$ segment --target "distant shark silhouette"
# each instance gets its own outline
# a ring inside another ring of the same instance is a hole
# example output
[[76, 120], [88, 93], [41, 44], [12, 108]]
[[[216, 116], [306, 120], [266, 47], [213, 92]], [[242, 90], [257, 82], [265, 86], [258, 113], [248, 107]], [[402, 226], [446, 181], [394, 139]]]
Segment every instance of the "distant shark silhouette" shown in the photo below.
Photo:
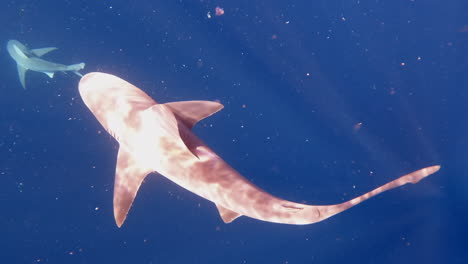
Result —
[[143, 180], [150, 172], [157, 172], [186, 189], [214, 203], [217, 207], [224, 222], [228, 223], [243, 215], [260, 220], [278, 223], [303, 225], [322, 221], [382, 192], [409, 183], [416, 183], [425, 177], [439, 170], [440, 166], [431, 166], [403, 176], [361, 196], [340, 204], [315, 206], [291, 202], [272, 196], [254, 185], [232, 168], [192, 133], [191, 128], [199, 121], [224, 108], [220, 103], [207, 101], [187, 101], [158, 104], [139, 88], [115, 76], [103, 73], [88, 73], [80, 80], [79, 89], [83, 101], [103, 126], [119, 143], [114, 190], [114, 214], [117, 226], [121, 227]]
[[78, 71], [85, 67], [85, 63], [81, 63], [77, 64], [69, 65], [58, 64], [41, 59], [40, 57], [58, 48], [53, 47], [42, 48], [36, 49], [29, 49], [17, 40], [9, 40], [7, 44], [7, 49], [11, 57], [16, 61], [20, 82], [24, 89], [26, 88], [25, 81], [25, 75], [27, 70], [33, 70], [31, 71], [41, 72], [53, 79], [55, 72], [59, 71], [61, 72], [72, 71], [79, 76], [83, 76]]

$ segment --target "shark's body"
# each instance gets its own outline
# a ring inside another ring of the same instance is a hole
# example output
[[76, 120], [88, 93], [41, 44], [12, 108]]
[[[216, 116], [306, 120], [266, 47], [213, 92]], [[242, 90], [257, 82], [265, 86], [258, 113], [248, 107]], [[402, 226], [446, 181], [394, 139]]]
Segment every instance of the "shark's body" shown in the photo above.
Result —
[[287, 201], [273, 196], [257, 187], [232, 168], [192, 133], [191, 128], [198, 121], [220, 110], [223, 106], [217, 102], [199, 101], [192, 101], [158, 104], [141, 90], [124, 80], [112, 75], [101, 73], [89, 73], [80, 80], [79, 88], [82, 99], [105, 129], [119, 142], [120, 147], [117, 160], [114, 193], [114, 214], [116, 222], [119, 227], [123, 224], [129, 209], [144, 178], [151, 172], [157, 172], [186, 189], [215, 203], [224, 222], [229, 222], [242, 215], [265, 221], [289, 224], [310, 224], [326, 219], [384, 191], [409, 183], [415, 183], [438, 170], [439, 166], [428, 167], [403, 176], [368, 193], [346, 202], [335, 205], [314, 206]]
[[52, 78], [56, 72], [63, 72], [70, 71], [80, 76], [83, 76], [78, 72], [85, 67], [85, 63], [81, 63], [70, 65], [65, 65], [51, 62], [44, 60], [40, 57], [47, 53], [58, 48], [53, 47], [34, 49], [29, 49], [17, 40], [9, 40], [7, 44], [7, 49], [10, 55], [16, 62], [20, 81], [24, 89], [26, 87], [25, 82], [25, 75], [28, 69], [37, 72], [41, 72]]

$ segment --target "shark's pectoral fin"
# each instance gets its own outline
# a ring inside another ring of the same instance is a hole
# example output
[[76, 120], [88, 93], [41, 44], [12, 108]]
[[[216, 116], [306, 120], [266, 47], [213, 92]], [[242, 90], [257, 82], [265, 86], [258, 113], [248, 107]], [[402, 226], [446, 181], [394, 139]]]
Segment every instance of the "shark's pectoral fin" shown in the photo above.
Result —
[[35, 55], [39, 57], [40, 57], [52, 51], [58, 49], [55, 47], [46, 47], [48, 48], [44, 48], [32, 49], [31, 52]]
[[216, 206], [222, 219], [224, 222], [225, 223], [230, 223], [236, 219], [237, 218], [241, 216], [241, 214], [235, 212], [225, 208], [217, 204], [216, 205]]
[[51, 78], [53, 78], [55, 73], [53, 72], [42, 72]]
[[116, 168], [116, 173], [114, 187], [114, 215], [117, 226], [120, 227], [124, 222], [138, 190], [142, 182], [147, 175], [153, 171], [149, 168], [145, 168], [138, 164], [131, 154], [125, 149], [121, 147], [118, 154]]
[[17, 63], [17, 68], [20, 81], [21, 84], [24, 89], [26, 89], [25, 82], [25, 76], [27, 69], [22, 66], [18, 64]]
[[191, 128], [199, 121], [221, 110], [224, 106], [220, 103], [209, 101], [181, 101], [179, 102], [173, 102], [163, 104], [170, 107], [173, 112], [184, 122], [187, 127]]

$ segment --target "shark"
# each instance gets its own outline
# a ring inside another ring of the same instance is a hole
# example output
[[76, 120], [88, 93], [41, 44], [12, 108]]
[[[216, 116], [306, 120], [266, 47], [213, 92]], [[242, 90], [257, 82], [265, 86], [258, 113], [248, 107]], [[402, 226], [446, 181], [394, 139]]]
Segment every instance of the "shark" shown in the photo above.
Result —
[[34, 49], [29, 49], [24, 45], [20, 42], [16, 40], [9, 40], [7, 43], [7, 51], [17, 64], [17, 68], [19, 77], [21, 84], [24, 89], [26, 88], [25, 81], [25, 75], [28, 70], [39, 72], [41, 72], [53, 79], [55, 72], [65, 72], [70, 71], [81, 77], [83, 76], [79, 71], [85, 67], [85, 63], [81, 63], [70, 65], [65, 65], [47, 61], [41, 58], [44, 55], [58, 48], [54, 47], [50, 47]]
[[113, 199], [114, 216], [117, 226], [122, 227], [130, 208], [143, 181], [148, 174], [155, 172], [166, 177], [173, 182], [190, 191], [214, 203], [223, 222], [229, 223], [241, 216], [247, 216], [256, 219], [275, 223], [301, 225], [316, 223], [346, 210], [382, 192], [410, 183], [416, 183], [439, 170], [439, 165], [430, 166], [402, 176], [354, 199], [339, 204], [329, 205], [310, 205], [288, 201], [274, 196], [256, 186], [229, 165], [192, 132], [192, 127], [199, 121], [221, 110], [224, 105], [211, 101], [182, 101], [159, 104], [143, 91], [130, 83], [116, 76], [107, 73], [93, 72], [82, 77], [79, 83], [79, 92], [84, 103], [103, 127], [119, 144], [116, 165]]

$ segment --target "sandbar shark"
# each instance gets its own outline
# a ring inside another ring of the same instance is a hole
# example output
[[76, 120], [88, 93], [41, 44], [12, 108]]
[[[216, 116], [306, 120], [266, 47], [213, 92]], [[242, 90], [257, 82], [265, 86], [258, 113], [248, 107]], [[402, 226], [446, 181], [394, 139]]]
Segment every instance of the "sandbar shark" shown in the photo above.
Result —
[[100, 123], [119, 143], [119, 150], [117, 156], [113, 203], [115, 220], [118, 227], [122, 226], [142, 182], [149, 173], [156, 172], [184, 188], [214, 203], [223, 221], [227, 224], [242, 215], [269, 222], [300, 225], [315, 223], [324, 220], [380, 193], [407, 183], [416, 183], [425, 177], [439, 170], [439, 165], [427, 167], [403, 176], [349, 201], [333, 205], [309, 205], [292, 202], [275, 197], [256, 186], [232, 168], [190, 130], [199, 121], [222, 109], [223, 105], [217, 102], [205, 101], [184, 101], [159, 104], [141, 90], [123, 79], [109, 74], [96, 72], [86, 74], [79, 82], [79, 92], [85, 104]]
[[9, 40], [7, 44], [7, 49], [10, 56], [14, 59], [17, 64], [18, 73], [21, 84], [25, 90], [26, 87], [25, 82], [25, 75], [27, 70], [33, 70], [31, 71], [41, 72], [52, 78], [53, 78], [56, 71], [64, 72], [69, 71], [73, 72], [82, 78], [82, 74], [78, 72], [85, 67], [85, 63], [81, 63], [70, 65], [65, 65], [47, 61], [42, 59], [41, 57], [46, 54], [58, 48], [53, 47], [42, 48], [36, 49], [29, 49], [23, 44], [16, 40]]

